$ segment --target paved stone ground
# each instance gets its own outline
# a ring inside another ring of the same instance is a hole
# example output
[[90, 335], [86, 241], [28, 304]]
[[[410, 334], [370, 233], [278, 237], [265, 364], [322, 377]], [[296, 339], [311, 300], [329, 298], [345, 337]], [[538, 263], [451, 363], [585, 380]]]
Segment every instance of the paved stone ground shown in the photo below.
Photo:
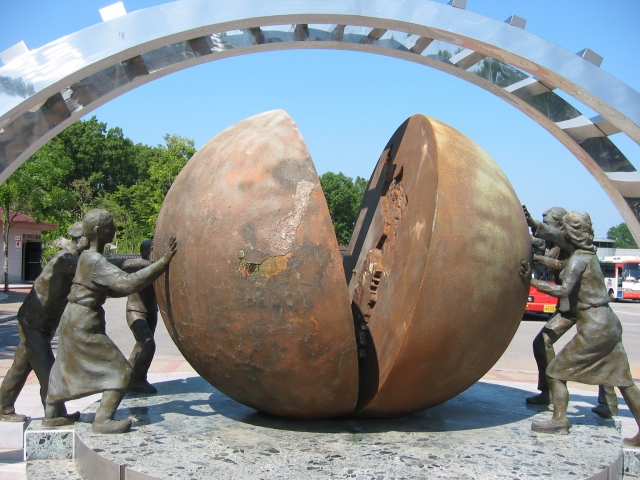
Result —
[[[506, 385], [516, 385], [523, 390], [535, 391], [537, 380], [536, 366], [531, 351], [531, 342], [547, 320], [543, 316], [527, 315], [507, 350], [491, 371], [486, 374], [483, 380]], [[0, 382], [12, 363], [13, 355], [18, 342], [16, 314], [31, 286], [12, 287], [5, 299], [0, 293]], [[184, 359], [170, 337], [162, 321], [160, 321], [156, 333], [157, 352], [150, 370], [150, 381], [155, 382], [191, 377], [197, 375], [192, 368]], [[640, 384], [640, 303], [628, 302], [611, 304], [623, 323], [623, 336], [634, 379]], [[133, 347], [134, 340], [126, 323], [125, 314], [126, 298], [107, 300], [105, 307], [107, 322], [107, 332], [127, 357]], [[43, 412], [39, 397], [39, 383], [32, 372], [16, 405], [18, 411], [34, 418], [42, 418]], [[21, 451], [0, 451], [0, 479], [25, 479], [25, 464], [15, 463], [21, 459]], [[623, 436], [635, 435], [635, 425], [626, 407], [622, 404]], [[98, 399], [98, 395], [68, 403], [68, 411], [82, 410]], [[593, 391], [592, 402], [596, 402], [597, 387], [570, 383], [570, 391], [580, 390], [583, 397]], [[573, 336], [574, 331], [569, 331], [556, 345], [556, 352]], [[53, 342], [54, 352], [57, 345], [57, 336]]]
[[[12, 363], [15, 350], [19, 342], [16, 314], [26, 295], [23, 291], [12, 290], [6, 299], [0, 301], [0, 382], [6, 374]], [[188, 364], [171, 339], [161, 319], [156, 330], [156, 354], [149, 373], [154, 373], [194, 372], [193, 368]], [[126, 298], [108, 299], [105, 305], [105, 311], [107, 322], [107, 332], [110, 337], [127, 357], [133, 348], [135, 341], [127, 325], [125, 316]], [[26, 386], [38, 386], [38, 380], [32, 371], [27, 382]], [[55, 355], [58, 337], [56, 333], [52, 343]], [[29, 405], [29, 412], [23, 412], [29, 415], [34, 413]], [[18, 400], [17, 408], [19, 408], [22, 398]]]
[[[26, 285], [18, 287], [13, 286], [8, 294], [0, 294], [0, 381], [4, 378], [13, 361], [15, 350], [19, 342], [16, 314], [31, 287]], [[151, 366], [149, 378], [153, 382], [157, 382], [190, 377], [196, 375], [195, 371], [184, 359], [170, 337], [162, 321], [160, 321], [156, 333], [157, 352]], [[107, 320], [107, 332], [127, 358], [133, 347], [135, 342], [127, 325], [125, 316], [126, 298], [108, 300], [104, 306]], [[33, 418], [42, 418], [43, 410], [39, 395], [39, 382], [32, 371], [16, 404], [16, 410]], [[26, 463], [22, 461], [22, 450], [0, 450], [0, 480], [26, 480]], [[43, 478], [67, 478], [63, 472], [68, 465], [62, 465], [63, 461], [55, 461], [31, 466], [31, 470], [35, 469], [44, 472], [51, 470], [51, 477], [48, 472]], [[68, 411], [82, 410], [99, 399], [100, 395], [93, 396], [67, 403]], [[53, 340], [52, 344], [55, 354], [57, 346], [57, 334]]]

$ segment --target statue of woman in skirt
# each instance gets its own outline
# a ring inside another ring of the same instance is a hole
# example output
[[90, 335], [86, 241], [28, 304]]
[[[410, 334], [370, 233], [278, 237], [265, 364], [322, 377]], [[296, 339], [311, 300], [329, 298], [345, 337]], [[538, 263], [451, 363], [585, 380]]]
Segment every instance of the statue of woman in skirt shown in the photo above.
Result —
[[[636, 421], [640, 424], [640, 391], [633, 381], [626, 353], [621, 341], [622, 327], [618, 318], [608, 304], [609, 298], [593, 243], [594, 234], [590, 217], [586, 212], [573, 211], [563, 218], [562, 228], [565, 238], [575, 247], [575, 251], [567, 260], [566, 266], [560, 274], [562, 285], [554, 285], [532, 278], [530, 284], [543, 292], [558, 298], [568, 298], [572, 311], [576, 312], [577, 333], [550, 363], [546, 371], [550, 384], [554, 410], [552, 420], [532, 423], [532, 430], [541, 433], [567, 433], [570, 425], [566, 415], [569, 397], [566, 381], [572, 381], [594, 385], [618, 387]], [[626, 446], [640, 446], [640, 432], [635, 437], [623, 440]], [[523, 264], [521, 274], [527, 278], [530, 274], [530, 265]]]
[[88, 212], [83, 219], [83, 236], [88, 239], [91, 246], [80, 255], [68, 302], [60, 323], [57, 357], [51, 372], [45, 410], [44, 426], [58, 426], [67, 424], [70, 420], [62, 415], [62, 407], [66, 401], [104, 392], [91, 429], [96, 433], [122, 433], [130, 430], [131, 420], [114, 420], [116, 409], [130, 387], [133, 372], [131, 365], [105, 332], [105, 315], [102, 306], [108, 296], [115, 297], [127, 296], [148, 286], [165, 271], [176, 252], [175, 238], [171, 239], [164, 255], [156, 262], [130, 275], [108, 262], [103, 254], [105, 244], [111, 242], [115, 233], [113, 218], [106, 210], [96, 209]]

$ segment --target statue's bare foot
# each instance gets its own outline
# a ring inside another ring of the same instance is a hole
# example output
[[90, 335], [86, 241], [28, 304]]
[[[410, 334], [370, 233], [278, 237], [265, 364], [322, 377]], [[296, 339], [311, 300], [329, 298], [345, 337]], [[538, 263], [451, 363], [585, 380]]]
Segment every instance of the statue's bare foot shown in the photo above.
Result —
[[550, 391], [544, 391], [539, 394], [526, 398], [526, 403], [532, 405], [548, 405], [552, 403], [552, 399]]
[[618, 408], [619, 407], [605, 404], [598, 404], [597, 406], [592, 408], [591, 410], [598, 415], [603, 418], [610, 418], [618, 415]]
[[[74, 418], [74, 414], [67, 417], [63, 416], [59, 416], [51, 418], [44, 418], [42, 421], [42, 427], [56, 427], [69, 426], [74, 424], [77, 419], [78, 418]], [[79, 419], [79, 414], [78, 417]]]
[[131, 388], [131, 391], [134, 392], [149, 394], [153, 394], [157, 393], [157, 388], [151, 384], [146, 380], [135, 382]]
[[124, 433], [129, 432], [132, 424], [132, 422], [129, 418], [125, 420], [106, 420], [102, 422], [98, 423], [94, 422], [92, 425], [92, 432], [100, 434], [113, 434]]
[[623, 441], [623, 445], [627, 447], [640, 447], [640, 432], [633, 437], [631, 438], [625, 438]]
[[533, 421], [531, 426], [531, 430], [535, 432], [541, 433], [552, 434], [568, 434], [570, 426], [569, 420], [565, 418], [560, 420], [552, 419], [548, 421], [540, 422]]
[[0, 421], [13, 422], [25, 422], [28, 418], [27, 416], [20, 414], [18, 414], [14, 412], [15, 413], [4, 414], [0, 414]]

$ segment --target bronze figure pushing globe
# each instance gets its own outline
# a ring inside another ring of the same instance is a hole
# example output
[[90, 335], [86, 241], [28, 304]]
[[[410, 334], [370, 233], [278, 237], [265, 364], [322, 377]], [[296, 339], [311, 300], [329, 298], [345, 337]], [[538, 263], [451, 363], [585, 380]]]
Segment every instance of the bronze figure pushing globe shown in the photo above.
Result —
[[354, 414], [370, 416], [398, 416], [440, 404], [467, 389], [489, 370], [508, 346], [522, 318], [529, 285], [519, 274], [522, 261], [530, 259], [530, 241], [523, 212], [515, 192], [495, 162], [477, 145], [455, 129], [422, 115], [412, 116], [397, 130], [385, 148], [370, 181], [343, 265], [326, 203], [311, 157], [294, 122], [284, 111], [276, 110], [245, 119], [220, 133], [196, 153], [173, 183], [160, 212], [154, 241], [161, 245], [174, 235], [181, 246], [166, 273], [155, 282], [160, 311], [174, 342], [198, 373], [219, 390], [239, 402], [263, 412], [296, 418], [323, 418]]

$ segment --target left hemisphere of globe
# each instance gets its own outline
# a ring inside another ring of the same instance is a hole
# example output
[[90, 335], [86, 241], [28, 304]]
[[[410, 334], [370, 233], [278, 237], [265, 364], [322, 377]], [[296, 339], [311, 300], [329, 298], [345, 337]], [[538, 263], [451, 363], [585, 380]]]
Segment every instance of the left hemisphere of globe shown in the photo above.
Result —
[[295, 124], [284, 111], [276, 110], [251, 117], [230, 127], [212, 139], [194, 156], [176, 179], [162, 207], [157, 226], [156, 239], [160, 241], [172, 234], [177, 235], [180, 248], [166, 278], [158, 280], [159, 304], [170, 334], [187, 359], [201, 375], [217, 388], [239, 402], [271, 414], [304, 418], [322, 418], [348, 414], [355, 408], [358, 392], [358, 363], [350, 304], [339, 251], [325, 199], [309, 153]]

